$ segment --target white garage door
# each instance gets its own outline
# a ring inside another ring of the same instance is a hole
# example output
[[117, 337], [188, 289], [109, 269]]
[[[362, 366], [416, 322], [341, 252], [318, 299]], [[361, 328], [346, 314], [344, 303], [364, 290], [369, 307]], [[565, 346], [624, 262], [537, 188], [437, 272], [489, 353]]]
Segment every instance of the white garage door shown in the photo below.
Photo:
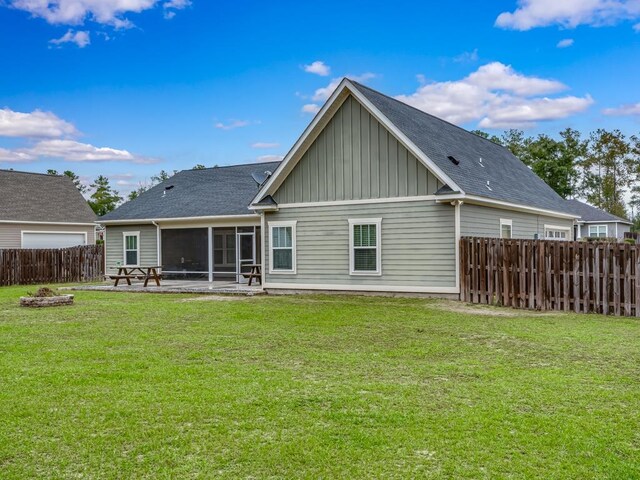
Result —
[[61, 248], [71, 247], [81, 245], [85, 245], [85, 233], [63, 233], [41, 232], [23, 232], [22, 237], [22, 247], [28, 249]]

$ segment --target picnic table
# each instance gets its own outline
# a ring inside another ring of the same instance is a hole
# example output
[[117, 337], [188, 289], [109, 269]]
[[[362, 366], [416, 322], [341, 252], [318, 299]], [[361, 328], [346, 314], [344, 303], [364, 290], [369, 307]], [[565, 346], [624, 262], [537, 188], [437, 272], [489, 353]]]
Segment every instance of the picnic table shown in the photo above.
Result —
[[114, 286], [118, 286], [120, 280], [126, 280], [127, 285], [131, 285], [131, 279], [145, 280], [143, 286], [147, 288], [149, 280], [154, 280], [157, 286], [161, 286], [160, 281], [161, 275], [157, 272], [163, 267], [159, 266], [139, 266], [135, 267], [119, 266], [117, 275], [109, 275], [110, 280], [115, 280]]
[[249, 279], [248, 284], [250, 287], [254, 278], [262, 285], [261, 264], [250, 264], [246, 265], [243, 265], [250, 268], [250, 272], [242, 272], [243, 277]]

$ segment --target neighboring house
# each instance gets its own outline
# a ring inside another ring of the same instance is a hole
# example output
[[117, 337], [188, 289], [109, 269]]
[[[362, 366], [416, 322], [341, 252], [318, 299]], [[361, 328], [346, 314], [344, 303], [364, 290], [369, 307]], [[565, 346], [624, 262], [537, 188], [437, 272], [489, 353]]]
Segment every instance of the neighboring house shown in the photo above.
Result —
[[64, 176], [0, 170], [0, 249], [33, 248], [62, 248], [95, 243], [95, 215], [70, 178]]
[[623, 239], [626, 232], [630, 232], [632, 223], [628, 220], [614, 215], [583, 202], [576, 200], [566, 200], [568, 208], [577, 213], [580, 217], [575, 226], [575, 238], [578, 239], [585, 237], [589, 237], [612, 238]]
[[[505, 148], [345, 78], [280, 164], [258, 164], [181, 172], [101, 219], [106, 226], [107, 266], [112, 268], [117, 264], [162, 264], [164, 274], [217, 279], [220, 271], [239, 274], [243, 262], [262, 262], [265, 289], [406, 292], [453, 294], [459, 293], [458, 252], [460, 236], [571, 239], [576, 216], [563, 199]], [[271, 172], [259, 189], [250, 174]]]

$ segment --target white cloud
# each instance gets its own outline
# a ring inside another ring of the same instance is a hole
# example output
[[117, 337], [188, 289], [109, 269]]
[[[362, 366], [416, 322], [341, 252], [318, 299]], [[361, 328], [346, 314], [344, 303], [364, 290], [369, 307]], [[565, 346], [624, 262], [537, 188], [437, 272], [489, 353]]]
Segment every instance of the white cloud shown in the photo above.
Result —
[[301, 110], [304, 114], [305, 113], [315, 114], [319, 112], [321, 107], [317, 104], [311, 103], [312, 104], [307, 104], [303, 105]]
[[215, 128], [227, 131], [247, 126], [251, 124], [251, 122], [244, 120], [230, 120], [228, 123], [218, 122], [214, 125]]
[[453, 58], [453, 61], [457, 63], [472, 63], [478, 61], [479, 56], [478, 55], [478, 50], [477, 48], [470, 52], [464, 52], [461, 54]]
[[51, 112], [45, 112], [38, 110], [28, 113], [16, 112], [10, 109], [0, 109], [0, 136], [9, 137], [48, 138], [52, 138], [78, 134], [78, 132], [72, 124], [61, 119]]
[[[331, 82], [325, 87], [317, 89], [311, 99], [315, 102], [322, 102], [327, 100], [340, 83], [344, 77], [339, 77], [331, 80]], [[360, 75], [348, 75], [345, 77], [353, 80], [357, 82], [365, 83], [367, 81], [376, 77], [377, 76], [373, 73], [368, 72]]]
[[276, 148], [280, 146], [280, 144], [279, 143], [261, 142], [256, 142], [251, 145], [252, 148], [259, 149], [267, 149]]
[[192, 2], [189, 0], [170, 0], [163, 3], [164, 15], [164, 19], [170, 19], [174, 18], [176, 14], [175, 10], [181, 10], [191, 6]]
[[603, 112], [605, 115], [614, 116], [631, 116], [640, 115], [640, 101], [639, 103], [622, 105], [618, 107], [604, 109]]
[[83, 48], [91, 43], [90, 38], [90, 33], [87, 31], [78, 31], [74, 32], [70, 29], [61, 37], [57, 39], [53, 39], [48, 42], [55, 45], [60, 45], [66, 43], [75, 43], [79, 48]]
[[639, 32], [640, 32], [640, 23], [637, 24], [633, 26], [634, 31]]
[[0, 162], [18, 163], [25, 162], [29, 162], [33, 161], [33, 157], [27, 153], [21, 152], [14, 150], [5, 149], [0, 147]]
[[463, 124], [475, 121], [482, 127], [491, 128], [527, 127], [541, 121], [563, 118], [585, 110], [594, 102], [589, 95], [583, 97], [567, 96], [556, 98], [539, 97], [567, 90], [567, 86], [558, 81], [523, 75], [514, 71], [512, 67], [495, 62], [483, 66], [463, 79], [456, 81], [434, 82], [420, 86], [415, 93], [408, 95], [401, 95], [396, 98], [417, 108], [457, 124]]
[[137, 13], [154, 8], [161, 3], [166, 18], [170, 18], [174, 15], [167, 16], [168, 13], [174, 13], [191, 5], [191, 0], [168, 0], [163, 3], [159, 0], [6, 0], [7, 4], [16, 9], [25, 11], [36, 17], [42, 18], [51, 24], [74, 25], [81, 25], [88, 20], [101, 24], [110, 25], [116, 28], [130, 28], [134, 24], [124, 16], [131, 13]]
[[257, 156], [256, 162], [261, 163], [271, 162], [280, 161], [285, 157], [281, 155], [263, 155], [258, 157]]
[[314, 74], [322, 76], [326, 76], [330, 75], [330, 67], [322, 61], [315, 61], [310, 64], [303, 66], [305, 72]]
[[556, 48], [567, 48], [573, 45], [574, 43], [574, 39], [566, 38], [568, 39], [563, 39], [558, 42], [556, 46], [558, 47]]
[[580, 25], [602, 26], [615, 24], [625, 20], [632, 20], [640, 17], [640, 0], [519, 0], [517, 9], [512, 12], [503, 12], [497, 18], [495, 23], [498, 27], [523, 31], [538, 27], [543, 27], [551, 25], [558, 25], [565, 28], [574, 28]]
[[136, 155], [124, 150], [116, 149], [108, 147], [97, 147], [90, 144], [77, 142], [73, 140], [57, 139], [40, 141], [33, 146], [18, 151], [29, 155], [35, 159], [40, 158], [56, 158], [71, 162], [90, 162], [121, 161], [139, 164], [145, 164], [156, 163], [156, 160]]

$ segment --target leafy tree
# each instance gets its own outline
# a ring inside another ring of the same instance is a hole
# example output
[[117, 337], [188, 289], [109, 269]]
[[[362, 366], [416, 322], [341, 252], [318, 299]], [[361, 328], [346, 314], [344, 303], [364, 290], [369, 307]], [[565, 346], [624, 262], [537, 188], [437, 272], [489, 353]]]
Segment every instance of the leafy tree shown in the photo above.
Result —
[[89, 204], [97, 216], [102, 216], [116, 208], [118, 204], [122, 199], [117, 191], [113, 190], [107, 177], [101, 175], [90, 185], [93, 192], [90, 197]]
[[609, 131], [600, 128], [591, 134], [590, 147], [586, 156], [581, 162], [583, 172], [581, 190], [589, 203], [610, 213], [622, 217], [626, 217], [626, 210], [624, 198], [628, 189], [633, 189], [638, 170], [637, 157], [634, 153], [634, 147], [619, 130]]
[[[72, 170], [67, 170], [62, 173], [71, 179], [78, 190], [84, 195], [87, 191], [87, 187], [81, 183], [79, 176], [74, 173]], [[58, 171], [54, 169], [48, 169], [47, 172], [48, 175], [59, 175]]]
[[193, 170], [201, 170], [206, 168], [205, 166], [201, 164], [199, 164], [195, 165], [192, 169]]
[[532, 160], [530, 154], [530, 146], [533, 140], [531, 137], [526, 137], [522, 130], [510, 129], [503, 133], [500, 139], [500, 144], [507, 148], [517, 157], [527, 165], [531, 167]]
[[480, 130], [474, 130], [470, 132], [476, 135], [489, 140], [500, 145], [502, 145], [502, 139], [496, 135], [492, 135], [484, 131]]
[[172, 174], [164, 170], [161, 170], [158, 174], [151, 176], [151, 180], [153, 185], [160, 183], [167, 180], [177, 173], [177, 170], [173, 170]]

